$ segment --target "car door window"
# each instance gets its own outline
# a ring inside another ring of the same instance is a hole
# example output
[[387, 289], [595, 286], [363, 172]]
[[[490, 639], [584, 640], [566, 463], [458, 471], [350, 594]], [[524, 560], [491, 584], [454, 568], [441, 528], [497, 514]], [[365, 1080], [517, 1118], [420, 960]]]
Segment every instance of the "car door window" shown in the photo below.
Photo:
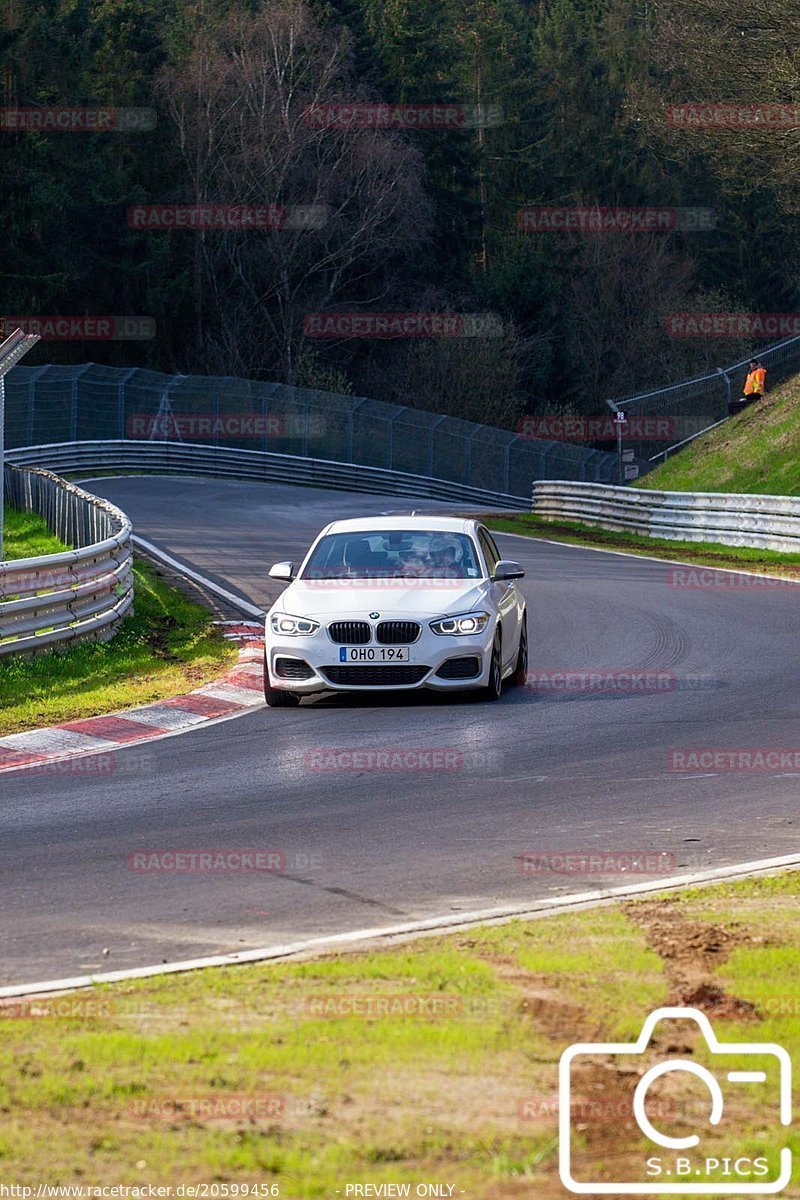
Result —
[[493, 575], [495, 568], [500, 557], [498, 552], [488, 534], [485, 530], [479, 529], [478, 535], [481, 548], [487, 563], [489, 575]]
[[501, 561], [502, 556], [491, 534], [488, 530], [485, 533], [487, 541], [493, 552], [497, 561]]

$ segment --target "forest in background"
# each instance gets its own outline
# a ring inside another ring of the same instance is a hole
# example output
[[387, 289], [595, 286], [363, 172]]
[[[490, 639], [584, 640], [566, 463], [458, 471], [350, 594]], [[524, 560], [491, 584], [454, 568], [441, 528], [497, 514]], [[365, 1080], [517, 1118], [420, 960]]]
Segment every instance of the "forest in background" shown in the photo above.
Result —
[[[664, 320], [672, 312], [792, 312], [799, 309], [798, 129], [684, 130], [669, 127], [664, 105], [686, 101], [793, 102], [800, 100], [800, 50], [784, 32], [798, 29], [798, 0], [660, 0], [104, 0], [0, 0], [0, 61], [4, 108], [93, 105], [155, 109], [155, 129], [105, 133], [0, 131], [3, 231], [0, 308], [9, 315], [135, 314], [154, 318], [157, 336], [147, 341], [42, 343], [25, 362], [89, 360], [185, 373], [237, 375], [365, 396], [511, 427], [522, 413], [587, 413], [614, 398], [724, 364], [751, 351], [752, 341], [669, 337]], [[630, 233], [522, 232], [517, 212], [529, 206], [711, 208], [715, 228], [696, 232]], [[306, 314], [343, 311], [493, 313], [500, 318], [492, 336], [385, 339], [307, 337]], [[278, 230], [166, 231], [130, 227], [126, 213], [134, 205], [214, 202], [322, 209], [324, 224]], [[315, 104], [452, 104], [485, 116], [455, 129], [316, 128], [307, 113]]]

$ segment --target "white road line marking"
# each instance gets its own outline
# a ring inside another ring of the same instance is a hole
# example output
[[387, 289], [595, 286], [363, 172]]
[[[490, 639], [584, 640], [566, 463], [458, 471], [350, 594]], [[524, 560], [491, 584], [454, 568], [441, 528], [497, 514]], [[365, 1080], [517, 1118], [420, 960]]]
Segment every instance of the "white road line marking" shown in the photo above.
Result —
[[173, 557], [135, 533], [132, 540], [161, 562], [172, 567], [181, 574], [200, 584], [216, 595], [228, 601], [251, 617], [264, 619], [265, 611], [244, 600]]
[[364, 942], [403, 939], [442, 933], [488, 923], [498, 924], [524, 918], [533, 919], [606, 904], [648, 894], [703, 884], [726, 881], [800, 866], [800, 855], [795, 854], [702, 871], [646, 883], [632, 884], [534, 901], [526, 905], [520, 904], [419, 920], [396, 925], [363, 929], [339, 934], [316, 937], [281, 946], [263, 948], [144, 967], [62, 979], [0, 987], [0, 999], [87, 988], [99, 983], [110, 983], [184, 972], [216, 966], [227, 966], [313, 955]]

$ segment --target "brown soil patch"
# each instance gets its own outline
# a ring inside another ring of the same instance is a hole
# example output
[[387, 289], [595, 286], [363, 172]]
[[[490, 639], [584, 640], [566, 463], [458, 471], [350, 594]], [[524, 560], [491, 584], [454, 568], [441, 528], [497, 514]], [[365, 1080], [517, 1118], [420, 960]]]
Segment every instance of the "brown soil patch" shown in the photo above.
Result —
[[500, 980], [513, 986], [518, 992], [517, 998], [511, 1001], [517, 1015], [531, 1019], [537, 1027], [548, 1036], [563, 1042], [566, 1035], [567, 1043], [582, 1038], [586, 1040], [601, 1030], [599, 1026], [593, 1029], [586, 1028], [586, 1013], [580, 1005], [565, 999], [561, 993], [547, 987], [537, 975], [527, 972], [512, 960], [504, 957], [491, 955], [482, 957], [491, 964]]
[[662, 901], [651, 903], [637, 903], [626, 906], [626, 915], [642, 929], [649, 945], [663, 961], [669, 988], [666, 1004], [696, 1007], [710, 1016], [755, 1020], [758, 1016], [756, 1006], [747, 1000], [727, 995], [713, 975], [736, 946], [754, 944], [756, 940], [746, 933], [736, 921], [728, 925], [706, 924], [686, 918], [675, 902]]

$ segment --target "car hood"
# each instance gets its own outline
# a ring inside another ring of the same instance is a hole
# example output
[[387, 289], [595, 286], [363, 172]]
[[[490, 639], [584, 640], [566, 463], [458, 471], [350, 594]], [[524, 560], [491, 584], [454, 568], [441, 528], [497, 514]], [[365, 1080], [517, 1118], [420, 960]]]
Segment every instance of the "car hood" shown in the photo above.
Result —
[[352, 580], [297, 581], [289, 586], [276, 602], [272, 611], [281, 611], [295, 615], [329, 619], [335, 617], [364, 619], [372, 612], [378, 612], [382, 618], [391, 617], [436, 616], [474, 610], [483, 604], [489, 587], [485, 580], [460, 580], [393, 581], [386, 584], [369, 581], [365, 584]]

